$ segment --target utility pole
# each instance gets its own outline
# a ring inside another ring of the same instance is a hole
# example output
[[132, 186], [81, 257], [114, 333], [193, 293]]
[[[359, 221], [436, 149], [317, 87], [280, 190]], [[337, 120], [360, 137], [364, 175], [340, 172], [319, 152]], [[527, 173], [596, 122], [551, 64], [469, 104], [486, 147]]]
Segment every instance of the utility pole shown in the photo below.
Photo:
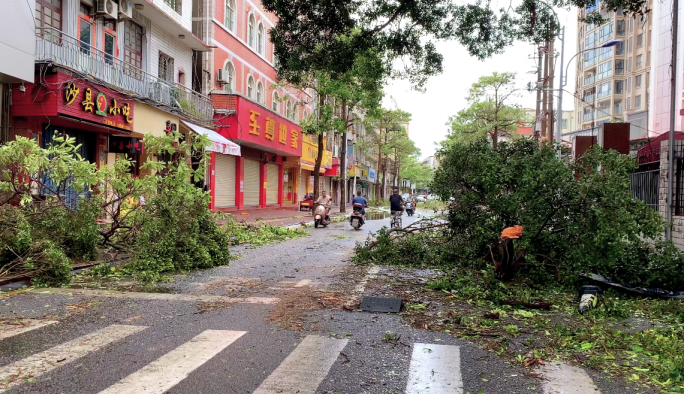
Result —
[[673, 0], [672, 19], [672, 48], [671, 69], [670, 112], [669, 147], [668, 158], [668, 176], [666, 218], [666, 224], [665, 233], [668, 240], [672, 237], [671, 230], [673, 203], [672, 205], [673, 195], [673, 185], [674, 181], [673, 177], [674, 173], [673, 169], [674, 165], [674, 146], [675, 114], [677, 85], [676, 81], [678, 73], [677, 68], [678, 29], [678, 0]]
[[557, 122], [556, 143], [559, 145], [558, 150], [558, 157], [561, 158], [561, 149], [560, 145], [562, 142], [562, 122], [563, 110], [562, 105], [564, 81], [563, 67], [564, 65], [564, 48], [565, 28], [563, 25], [561, 32], [560, 40], [561, 40], [560, 70], [559, 87], [558, 107], [557, 112]]
[[548, 79], [548, 54], [549, 42], [546, 40], [544, 48], [543, 74], [542, 87], [542, 111], [540, 115], [541, 119], [541, 134], [542, 140], [546, 136], [547, 126], [548, 100], [548, 85], [547, 87]]
[[548, 86], [547, 101], [548, 99], [547, 110], [544, 114], [548, 116], [547, 127], [544, 131], [544, 135], [547, 139], [547, 141], [551, 141], [553, 137], [554, 114], [553, 107], [553, 100], [554, 96], [553, 92], [554, 76], [554, 67], [555, 59], [554, 44], [555, 38], [548, 43], [547, 52], [548, 72], [547, 76]]
[[540, 137], [541, 131], [541, 120], [540, 116], [542, 97], [543, 82], [542, 77], [542, 47], [538, 45], [537, 50], [538, 61], [537, 74], [537, 86], [536, 84], [537, 93], [536, 108], [535, 117], [534, 138], [537, 139]]

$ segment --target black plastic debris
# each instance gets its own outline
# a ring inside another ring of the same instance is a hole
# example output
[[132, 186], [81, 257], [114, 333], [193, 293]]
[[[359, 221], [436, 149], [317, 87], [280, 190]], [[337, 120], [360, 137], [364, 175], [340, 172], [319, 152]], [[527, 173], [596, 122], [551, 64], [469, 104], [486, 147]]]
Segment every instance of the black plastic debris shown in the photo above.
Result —
[[362, 300], [359, 308], [363, 311], [373, 312], [390, 313], [396, 313], [400, 312], [402, 302], [402, 298], [376, 297], [371, 297], [365, 296]]
[[640, 294], [645, 296], [663, 298], [684, 298], [684, 291], [669, 290], [657, 288], [633, 287], [628, 286], [618, 283], [607, 277], [595, 274], [588, 274], [583, 276], [585, 276], [597, 282], [603, 283], [616, 288], [632, 293]]

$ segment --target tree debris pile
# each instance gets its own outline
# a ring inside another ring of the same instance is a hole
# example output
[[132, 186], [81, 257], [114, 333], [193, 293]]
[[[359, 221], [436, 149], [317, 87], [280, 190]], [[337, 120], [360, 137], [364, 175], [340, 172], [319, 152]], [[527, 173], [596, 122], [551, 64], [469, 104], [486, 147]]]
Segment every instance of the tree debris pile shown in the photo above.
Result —
[[[662, 239], [664, 224], [660, 215], [642, 202], [631, 197], [628, 176], [635, 166], [630, 157], [597, 148], [588, 151], [581, 163], [558, 159], [552, 145], [540, 146], [533, 140], [520, 139], [499, 144], [496, 149], [483, 140], [465, 144], [452, 144], [439, 151], [441, 165], [436, 174], [430, 189], [448, 203], [447, 220], [434, 227], [422, 221], [416, 228], [403, 231], [383, 230], [372, 240], [357, 246], [355, 261], [359, 263], [442, 266], [448, 268], [494, 268], [497, 279], [509, 281], [521, 276], [540, 284], [555, 282], [574, 284], [586, 273], [596, 273], [626, 284], [671, 289], [684, 289], [684, 257], [671, 242]], [[502, 230], [520, 225], [525, 229], [518, 238], [502, 239]]]

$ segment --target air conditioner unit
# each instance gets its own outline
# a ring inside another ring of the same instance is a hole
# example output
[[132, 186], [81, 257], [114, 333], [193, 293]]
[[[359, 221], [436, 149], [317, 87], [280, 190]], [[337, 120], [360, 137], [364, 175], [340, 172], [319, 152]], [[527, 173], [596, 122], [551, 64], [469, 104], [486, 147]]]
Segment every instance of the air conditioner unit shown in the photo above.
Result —
[[120, 19], [132, 19], [133, 15], [133, 8], [134, 8], [133, 4], [131, 0], [120, 0], [119, 3], [119, 10], [118, 15]]
[[118, 5], [111, 0], [97, 0], [97, 5], [96, 14], [102, 16], [106, 19], [117, 19], [118, 9]]
[[221, 68], [217, 69], [217, 81], [220, 82], [227, 83], [227, 73], [225, 69]]

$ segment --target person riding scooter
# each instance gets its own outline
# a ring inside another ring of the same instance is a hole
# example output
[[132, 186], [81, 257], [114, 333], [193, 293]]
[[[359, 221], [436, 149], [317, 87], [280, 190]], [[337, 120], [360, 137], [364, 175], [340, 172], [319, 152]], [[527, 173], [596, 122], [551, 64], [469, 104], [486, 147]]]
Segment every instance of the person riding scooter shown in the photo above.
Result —
[[321, 205], [325, 206], [326, 209], [325, 214], [325, 221], [330, 221], [329, 214], [332, 203], [332, 197], [328, 196], [325, 190], [321, 190], [321, 195], [316, 202], [316, 205]]
[[361, 213], [364, 217], [364, 221], [365, 219], [365, 208], [369, 206], [368, 205], [367, 199], [361, 195], [361, 191], [357, 191], [357, 196], [355, 196], [352, 200], [352, 205], [355, 204], [361, 204], [364, 208], [363, 208]]

